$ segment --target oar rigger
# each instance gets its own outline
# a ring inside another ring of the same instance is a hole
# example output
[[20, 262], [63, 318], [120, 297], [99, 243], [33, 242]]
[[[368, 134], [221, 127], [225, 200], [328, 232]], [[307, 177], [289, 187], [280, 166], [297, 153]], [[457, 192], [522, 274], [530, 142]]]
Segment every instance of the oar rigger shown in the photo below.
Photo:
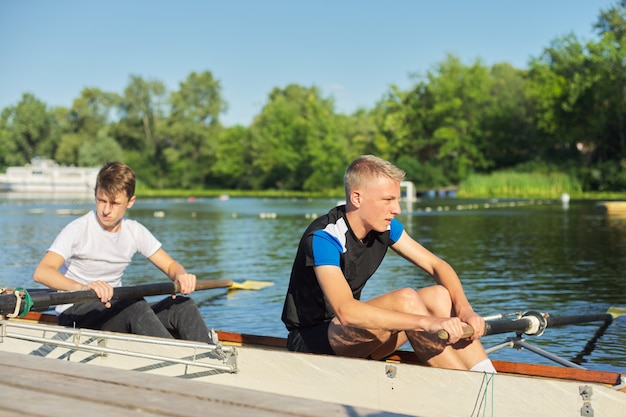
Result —
[[5, 314], [9, 318], [26, 315], [30, 310], [34, 304], [31, 297], [29, 293], [26, 289], [22, 288], [16, 288], [15, 290], [4, 288], [0, 288], [0, 295], [15, 295], [15, 307], [13, 313], [9, 313]]

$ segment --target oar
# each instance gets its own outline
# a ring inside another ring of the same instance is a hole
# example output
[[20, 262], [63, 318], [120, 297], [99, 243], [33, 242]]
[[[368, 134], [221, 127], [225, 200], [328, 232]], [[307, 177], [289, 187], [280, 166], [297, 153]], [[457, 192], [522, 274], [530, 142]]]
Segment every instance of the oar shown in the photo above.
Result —
[[[584, 362], [584, 357], [590, 355], [596, 347], [596, 343], [604, 334], [610, 325], [612, 321], [607, 320], [596, 330], [592, 338], [589, 340], [587, 342], [583, 348], [571, 361], [576, 364], [580, 365]], [[611, 314], [613, 319], [626, 314], [626, 308], [610, 307], [606, 313]]]
[[[94, 290], [89, 290], [66, 292], [60, 292], [44, 289], [27, 290], [17, 289], [15, 294], [0, 295], [0, 315], [10, 315], [25, 314], [32, 308], [40, 310], [45, 310], [51, 306], [65, 304], [77, 304], [91, 302], [96, 302], [100, 300]], [[178, 282], [167, 282], [115, 287], [112, 299], [117, 299], [137, 297], [145, 297], [157, 295], [175, 294], [181, 291]], [[202, 290], [220, 288], [226, 288], [234, 290], [258, 290], [274, 284], [271, 282], [247, 280], [241, 283], [237, 283], [231, 280], [208, 280], [196, 282], [196, 290]], [[17, 296], [20, 297], [19, 305]]]
[[265, 281], [246, 280], [240, 283], [236, 282], [232, 282], [232, 284], [228, 287], [229, 291], [232, 290], [259, 290], [269, 286], [275, 285], [273, 282]]
[[[503, 319], [489, 320], [485, 321], [485, 330], [484, 335], [489, 335], [507, 333], [511, 332], [522, 333], [529, 335], [541, 335], [547, 327], [552, 327], [593, 322], [604, 321], [607, 326], [616, 318], [626, 314], [626, 308], [612, 307], [606, 313], [582, 315], [577, 315], [554, 317], [546, 313], [540, 313], [531, 311], [524, 314], [521, 318], [515, 319]], [[470, 337], [475, 330], [469, 325], [464, 328], [463, 337]], [[437, 332], [440, 339], [445, 340], [449, 338], [448, 332], [442, 329]]]

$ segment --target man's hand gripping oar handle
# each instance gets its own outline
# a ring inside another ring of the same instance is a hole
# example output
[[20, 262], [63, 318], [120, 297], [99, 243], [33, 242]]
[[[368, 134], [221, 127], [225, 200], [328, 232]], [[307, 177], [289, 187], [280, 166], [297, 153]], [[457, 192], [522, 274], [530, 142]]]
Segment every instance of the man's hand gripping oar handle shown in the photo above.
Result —
[[[606, 313], [565, 316], [560, 317], [534, 311], [525, 312], [522, 316], [516, 319], [497, 319], [485, 321], [485, 328], [483, 334], [488, 335], [512, 332], [534, 336], [538, 336], [542, 334], [547, 327], [552, 327], [592, 322], [603, 321], [608, 325], [616, 318], [626, 314], [626, 308], [611, 307]], [[441, 340], [449, 340], [449, 335], [446, 330], [440, 329], [437, 334]], [[468, 325], [464, 329], [463, 339], [469, 337], [473, 334], [473, 328]]]

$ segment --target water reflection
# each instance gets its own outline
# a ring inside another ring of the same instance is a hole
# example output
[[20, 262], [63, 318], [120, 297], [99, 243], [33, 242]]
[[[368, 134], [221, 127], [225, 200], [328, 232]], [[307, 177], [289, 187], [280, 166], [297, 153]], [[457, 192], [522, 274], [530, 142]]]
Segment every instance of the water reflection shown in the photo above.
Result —
[[[626, 307], [626, 280], [622, 277], [626, 266], [626, 217], [611, 216], [596, 210], [594, 203], [571, 201], [566, 209], [560, 202], [496, 204], [492, 201], [451, 200], [420, 200], [404, 207], [400, 218], [409, 233], [428, 248], [450, 262], [460, 275], [474, 308], [482, 315], [528, 310], [549, 311], [553, 316], [604, 312], [611, 306]], [[139, 200], [128, 214], [148, 226], [164, 244], [165, 249], [201, 279], [270, 280], [276, 284], [261, 291], [239, 291], [211, 290], [193, 293], [210, 327], [257, 334], [286, 336], [280, 316], [291, 265], [300, 236], [313, 217], [324, 213], [337, 202], [331, 199], [256, 199], [232, 198], [226, 201], [216, 199], [176, 200]], [[0, 277], [2, 286], [33, 286], [31, 278], [34, 267], [61, 228], [75, 217], [68, 209], [90, 210], [93, 205], [91, 199], [64, 201], [40, 199], [7, 199], [0, 195], [0, 248], [4, 262]], [[419, 287], [433, 284], [429, 277], [391, 252], [362, 294], [366, 298], [403, 286]], [[587, 367], [605, 369], [612, 367], [626, 370], [626, 318], [615, 321], [596, 343], [595, 348], [585, 359]], [[567, 359], [578, 356], [601, 323], [551, 328], [543, 336], [527, 340]], [[166, 279], [148, 262], [139, 255], [126, 273], [126, 283], [131, 284]], [[504, 350], [491, 355], [497, 359], [550, 363], [524, 351]], [[487, 346], [499, 343], [505, 336], [490, 336], [483, 339]]]

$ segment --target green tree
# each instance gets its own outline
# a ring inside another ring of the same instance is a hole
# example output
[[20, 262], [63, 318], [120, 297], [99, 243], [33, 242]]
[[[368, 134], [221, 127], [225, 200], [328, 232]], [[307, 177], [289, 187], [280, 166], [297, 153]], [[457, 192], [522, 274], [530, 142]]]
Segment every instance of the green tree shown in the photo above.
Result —
[[[592, 97], [590, 88], [593, 83], [593, 76], [590, 77], [590, 62], [584, 47], [572, 33], [552, 42], [551, 47], [545, 48], [540, 58], [533, 58], [530, 63], [529, 80], [527, 87], [527, 95], [536, 110], [536, 121], [537, 127], [544, 137], [544, 157], [550, 157], [560, 159], [566, 159], [577, 156], [576, 143], [582, 139], [588, 137], [586, 116], [582, 108], [588, 106]], [[578, 117], [584, 118], [579, 122]]]
[[448, 55], [446, 60], [435, 66], [422, 77], [415, 77], [417, 81], [413, 88], [408, 91], [401, 91], [394, 85], [378, 104], [376, 110], [379, 128], [387, 138], [389, 145], [389, 159], [396, 162], [402, 158], [404, 164], [412, 168], [406, 172], [417, 177], [410, 179], [426, 186], [433, 185], [445, 185], [438, 182], [455, 183], [474, 170], [487, 168], [493, 164], [485, 157], [484, 122], [489, 110], [493, 105], [492, 88], [493, 84], [489, 70], [478, 61], [468, 67], [463, 65], [457, 56]]
[[269, 100], [251, 126], [253, 158], [253, 173], [252, 184], [254, 188], [301, 189], [318, 189], [336, 186], [335, 181], [338, 165], [343, 165], [345, 160], [344, 156], [345, 140], [336, 134], [334, 110], [334, 103], [332, 99], [322, 98], [317, 87], [306, 88], [298, 85], [290, 85], [283, 89], [276, 88], [269, 94]]
[[385, 141], [377, 141], [380, 156], [390, 160], [407, 172], [407, 180], [415, 182], [419, 188], [428, 188], [447, 185], [451, 182], [438, 158], [439, 148], [432, 138], [432, 130], [427, 125], [428, 120], [427, 115], [432, 105], [432, 100], [425, 81], [421, 80], [415, 74], [416, 84], [409, 91], [402, 91], [395, 85], [391, 85], [389, 90], [377, 104], [374, 111], [376, 123], [379, 128], [379, 133], [385, 137]]
[[200, 74], [193, 72], [181, 83], [178, 91], [174, 91], [170, 96], [171, 112], [162, 131], [167, 139], [167, 147], [164, 151], [166, 163], [165, 168], [171, 178], [176, 179], [173, 185], [180, 186], [186, 188], [210, 185], [212, 168], [216, 161], [218, 136], [222, 128], [219, 119], [220, 114], [225, 111], [227, 106], [221, 95], [221, 87], [219, 81], [215, 79], [210, 71], [206, 71]]
[[79, 156], [79, 150], [85, 141], [85, 139], [83, 135], [75, 133], [63, 133], [61, 137], [59, 144], [54, 154], [54, 158], [59, 164], [66, 165], [77, 165]]
[[116, 140], [108, 134], [108, 128], [104, 127], [99, 130], [95, 138], [85, 142], [81, 145], [78, 151], [78, 165], [83, 166], [101, 166], [108, 162], [124, 160], [124, 154], [123, 150]]
[[626, 164], [626, 0], [622, 0], [614, 6], [601, 12], [598, 21], [595, 26], [601, 37], [600, 42], [588, 44], [595, 75], [595, 82], [593, 87], [594, 99], [594, 128], [604, 140], [596, 153], [596, 160], [620, 159], [622, 164]]
[[615, 175], [626, 166], [626, 38], [626, 2], [622, 1], [610, 9], [601, 12], [599, 20], [595, 27], [599, 30], [600, 41], [589, 41], [584, 45], [572, 34], [556, 39], [538, 58], [531, 60], [527, 93], [537, 111], [537, 127], [544, 136], [546, 155], [550, 160], [555, 160], [563, 165], [582, 165], [581, 171], [585, 189], [614, 189], [626, 186], [626, 176]]
[[217, 183], [223, 188], [250, 189], [254, 181], [251, 176], [253, 160], [251, 142], [251, 135], [249, 129], [243, 126], [239, 125], [223, 129], [218, 137], [217, 149], [215, 155], [215, 161], [211, 168], [211, 172]]
[[386, 159], [391, 159], [393, 155], [407, 155], [412, 158], [420, 159], [420, 154], [425, 149], [419, 138], [423, 136], [423, 127], [421, 123], [424, 117], [420, 114], [424, 106], [420, 100], [422, 84], [418, 84], [410, 91], [401, 91], [397, 86], [392, 84], [381, 100], [377, 103], [373, 113], [378, 132], [385, 137], [385, 141], [377, 140], [368, 146], [369, 152]]
[[432, 99], [433, 105], [426, 115], [429, 124], [432, 128], [432, 140], [438, 148], [437, 158], [446, 168], [452, 181], [457, 182], [475, 169], [487, 168], [490, 164], [484, 157], [479, 143], [484, 134], [481, 123], [485, 115], [486, 110], [491, 104], [491, 83], [488, 69], [478, 61], [468, 67], [463, 66], [457, 57], [448, 54], [447, 59], [437, 66], [435, 71], [428, 72], [428, 92]]
[[483, 134], [478, 140], [479, 145], [490, 167], [502, 169], [514, 166], [536, 158], [541, 155], [541, 149], [538, 141], [534, 122], [532, 117], [534, 113], [529, 101], [525, 98], [526, 78], [526, 71], [517, 69], [506, 63], [495, 64], [491, 69], [490, 74], [491, 81], [490, 90], [491, 100], [484, 113], [482, 122]]
[[[0, 119], [0, 161], [5, 165], [22, 165], [30, 161], [33, 157], [38, 156], [51, 157], [50, 150], [54, 148], [54, 144], [49, 142], [53, 140], [54, 120], [52, 113], [48, 110], [45, 104], [30, 93], [24, 93], [17, 105], [8, 107], [3, 110]], [[45, 154], [40, 154], [44, 150], [48, 150]]]
[[120, 127], [117, 131], [118, 141], [125, 148], [141, 151], [147, 160], [154, 160], [159, 150], [159, 137], [156, 131], [157, 124], [164, 113], [164, 105], [166, 93], [165, 85], [161, 81], [155, 80], [147, 81], [137, 75], [131, 75], [130, 80], [118, 105], [120, 113]]
[[[103, 157], [92, 158], [94, 157], [85, 158], [80, 156], [82, 148], [86, 148], [88, 153], [95, 149], [103, 149], [99, 141], [103, 140], [111, 147], [111, 151], [121, 149], [119, 145], [110, 142], [111, 138], [106, 134], [112, 113], [119, 102], [119, 96], [112, 93], [107, 93], [95, 88], [86, 88], [81, 91], [81, 95], [73, 101], [72, 107], [68, 110], [64, 108], [57, 108], [57, 121], [60, 132], [60, 138], [58, 146], [53, 156], [57, 162], [67, 165], [92, 166], [101, 164]], [[111, 155], [106, 152], [102, 155]], [[106, 133], [100, 133], [103, 129]]]
[[124, 156], [125, 162], [132, 166], [138, 176], [147, 186], [158, 188], [169, 185], [169, 179], [166, 174], [166, 166], [164, 150], [168, 145], [167, 140], [159, 130], [162, 126], [165, 113], [166, 89], [163, 83], [157, 80], [145, 80], [140, 76], [132, 75], [117, 106], [119, 118], [117, 122], [111, 125], [108, 133], [124, 150]]
[[72, 131], [89, 137], [95, 137], [100, 130], [108, 125], [110, 121], [112, 113], [119, 104], [120, 100], [119, 95], [112, 93], [104, 92], [97, 88], [84, 88], [81, 92], [80, 96], [74, 100], [68, 116], [71, 126]]
[[374, 154], [384, 158], [388, 158], [390, 154], [390, 146], [386, 136], [382, 134], [378, 126], [378, 121], [381, 115], [375, 110], [369, 111], [363, 108], [357, 110], [351, 115], [336, 114], [336, 124], [339, 137], [344, 137], [346, 142], [345, 157], [348, 163], [361, 155], [368, 154]]

